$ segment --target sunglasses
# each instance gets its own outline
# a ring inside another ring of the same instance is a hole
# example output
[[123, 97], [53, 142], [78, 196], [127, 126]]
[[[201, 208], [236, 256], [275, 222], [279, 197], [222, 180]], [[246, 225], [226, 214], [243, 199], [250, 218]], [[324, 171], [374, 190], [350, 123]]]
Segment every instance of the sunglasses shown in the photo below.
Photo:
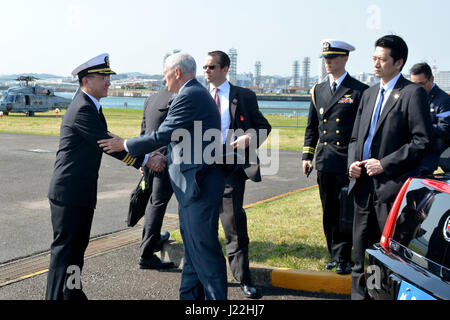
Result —
[[214, 70], [216, 66], [220, 66], [218, 65], [205, 65], [204, 67], [203, 65], [203, 70], [208, 70], [206, 69]]

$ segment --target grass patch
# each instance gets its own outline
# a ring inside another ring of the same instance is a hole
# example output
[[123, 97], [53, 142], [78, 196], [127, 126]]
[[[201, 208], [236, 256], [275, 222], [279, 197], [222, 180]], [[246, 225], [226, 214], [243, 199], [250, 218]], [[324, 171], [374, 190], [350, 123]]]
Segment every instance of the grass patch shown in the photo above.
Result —
[[[67, 110], [62, 110], [58, 116], [53, 110], [45, 113], [36, 113], [34, 117], [29, 117], [21, 113], [10, 113], [10, 115], [0, 118], [0, 132], [57, 136], [59, 136], [62, 118]], [[279, 149], [288, 150], [301, 150], [303, 147], [304, 135], [307, 117], [292, 117], [277, 115], [266, 115], [267, 119], [273, 127], [273, 130], [278, 130], [279, 142]], [[108, 124], [109, 131], [126, 139], [134, 137], [139, 135], [141, 126], [143, 110], [131, 109], [114, 109], [106, 108], [103, 111]], [[273, 148], [270, 134], [268, 139], [265, 143], [267, 148]], [[297, 129], [296, 125], [304, 127]]]
[[[247, 210], [248, 229], [250, 241], [249, 252], [249, 258], [251, 263], [273, 266], [315, 271], [324, 271], [325, 264], [329, 261], [329, 257], [322, 225], [322, 216], [318, 187], [291, 195], [271, 202], [258, 205]], [[182, 243], [180, 232], [176, 231], [170, 234], [175, 241]], [[219, 230], [219, 240], [224, 248], [224, 234], [221, 224]]]
[[65, 113], [65, 109], [58, 115], [56, 115], [55, 111], [53, 111], [42, 113], [36, 113], [34, 117], [29, 117], [22, 113], [11, 113], [7, 116], [0, 117], [0, 132], [42, 135], [59, 136], [62, 117]]
[[[325, 240], [322, 229], [322, 219], [318, 188], [285, 197], [270, 203], [261, 204], [247, 210], [250, 242], [250, 262], [278, 267], [285, 267], [309, 270], [322, 270], [328, 258]], [[9, 133], [20, 133], [42, 135], [59, 136], [61, 122], [66, 110], [62, 110], [58, 116], [54, 111], [38, 113], [33, 117], [28, 117], [23, 114], [11, 114], [0, 119], [0, 132]], [[305, 128], [307, 117], [292, 117], [277, 115], [266, 115], [274, 130], [278, 130], [279, 142], [279, 148], [286, 150], [302, 150]], [[126, 139], [139, 135], [143, 111], [134, 109], [107, 109], [103, 110], [110, 131]], [[178, 242], [182, 240], [178, 230], [172, 235]], [[271, 135], [265, 143], [268, 149], [272, 147]], [[224, 234], [220, 225], [220, 240], [224, 246]]]

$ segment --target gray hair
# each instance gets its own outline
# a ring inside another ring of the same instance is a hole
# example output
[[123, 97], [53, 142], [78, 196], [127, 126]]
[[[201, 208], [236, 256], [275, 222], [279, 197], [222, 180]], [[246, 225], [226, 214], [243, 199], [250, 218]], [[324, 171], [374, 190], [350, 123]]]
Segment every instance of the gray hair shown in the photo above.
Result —
[[184, 52], [181, 52], [173, 54], [166, 58], [165, 63], [166, 67], [170, 70], [174, 70], [175, 68], [179, 68], [184, 75], [189, 76], [196, 76], [196, 63], [194, 58], [190, 55]]

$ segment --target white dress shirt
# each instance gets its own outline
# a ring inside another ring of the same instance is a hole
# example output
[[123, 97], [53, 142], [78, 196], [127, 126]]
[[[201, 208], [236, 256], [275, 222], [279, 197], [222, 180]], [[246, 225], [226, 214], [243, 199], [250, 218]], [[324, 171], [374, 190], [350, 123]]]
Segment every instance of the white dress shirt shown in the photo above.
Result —
[[347, 76], [348, 72], [345, 72], [342, 76], [335, 80], [333, 78], [330, 74], [329, 79], [330, 88], [332, 88], [333, 84], [333, 82], [336, 82], [336, 92], [343, 81], [346, 76]]
[[[228, 131], [230, 127], [231, 119], [229, 108], [230, 104], [229, 101], [230, 89], [230, 85], [227, 80], [218, 87], [219, 91], [218, 94], [220, 102], [221, 121], [221, 125], [222, 143], [225, 144]], [[216, 88], [210, 83], [210, 93], [214, 100]], [[231, 140], [233, 142], [233, 136]]]
[[380, 81], [380, 88], [375, 105], [373, 112], [372, 117], [373, 118], [376, 108], [379, 102], [381, 89], [382, 88], [385, 90], [383, 103], [381, 107], [380, 114], [381, 115], [385, 105], [388, 100], [390, 95], [396, 84], [398, 80], [401, 75], [401, 73], [400, 73], [396, 76], [386, 84], [381, 83]]
[[99, 101], [95, 98], [89, 94], [85, 92], [85, 91], [81, 89], [81, 91], [85, 93], [94, 103], [99, 113], [100, 113], [100, 109], [101, 105]]

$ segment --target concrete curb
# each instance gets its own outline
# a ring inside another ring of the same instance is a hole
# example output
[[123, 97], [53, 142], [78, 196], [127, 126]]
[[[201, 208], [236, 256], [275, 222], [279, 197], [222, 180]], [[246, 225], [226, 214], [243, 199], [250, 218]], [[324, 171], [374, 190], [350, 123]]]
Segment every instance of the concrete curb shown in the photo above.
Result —
[[[295, 269], [283, 268], [279, 268], [260, 265], [252, 264], [250, 265], [252, 281], [256, 286], [267, 287], [275, 287], [287, 289], [299, 290], [312, 292], [329, 293], [349, 295], [351, 292], [351, 275], [339, 275], [334, 272], [304, 271]], [[162, 260], [173, 262], [178, 268], [182, 268], [184, 252], [183, 245], [169, 240], [157, 254]], [[227, 263], [228, 278], [230, 282], [235, 282], [232, 275]]]

